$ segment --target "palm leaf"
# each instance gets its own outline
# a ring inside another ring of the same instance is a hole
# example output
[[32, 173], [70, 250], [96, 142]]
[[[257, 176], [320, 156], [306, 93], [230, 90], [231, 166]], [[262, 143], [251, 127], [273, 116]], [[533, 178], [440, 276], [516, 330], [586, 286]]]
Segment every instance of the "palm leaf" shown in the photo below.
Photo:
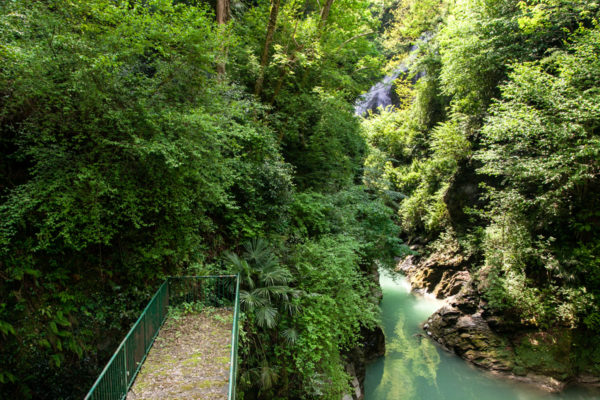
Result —
[[270, 329], [275, 327], [276, 323], [277, 311], [276, 309], [269, 305], [265, 305], [256, 309], [256, 322], [259, 327], [266, 327]]
[[295, 328], [291, 327], [284, 330], [281, 333], [284, 338], [288, 344], [293, 345], [297, 340], [299, 336], [298, 332]]

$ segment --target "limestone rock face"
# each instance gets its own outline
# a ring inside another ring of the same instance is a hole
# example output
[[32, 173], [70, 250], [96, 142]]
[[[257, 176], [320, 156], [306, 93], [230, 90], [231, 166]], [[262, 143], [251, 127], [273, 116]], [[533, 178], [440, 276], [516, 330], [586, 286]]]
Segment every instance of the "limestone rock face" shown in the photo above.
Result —
[[484, 308], [485, 302], [474, 305], [468, 300], [476, 297], [467, 289], [458, 296], [433, 314], [423, 326], [428, 335], [447, 350], [481, 368], [526, 382], [534, 384], [549, 391], [561, 391], [568, 381], [576, 379], [576, 369], [569, 355], [569, 350], [572, 345], [572, 338], [568, 329], [557, 329], [551, 332], [542, 333], [537, 331], [517, 329], [512, 323], [508, 323], [500, 317], [488, 314]]
[[496, 352], [504, 343], [502, 338], [492, 331], [479, 312], [472, 314], [466, 314], [454, 305], [447, 305], [432, 315], [430, 319], [428, 330], [432, 333], [432, 337], [448, 350], [481, 367], [501, 371], [509, 371], [513, 368], [510, 363], [497, 357]]
[[383, 331], [379, 326], [372, 329], [361, 328], [361, 335], [363, 339], [360, 346], [353, 349], [345, 355], [346, 361], [346, 371], [352, 378], [351, 382], [353, 390], [353, 394], [347, 394], [352, 400], [362, 400], [364, 397], [364, 381], [366, 373], [366, 366], [377, 358], [385, 354], [385, 337]]

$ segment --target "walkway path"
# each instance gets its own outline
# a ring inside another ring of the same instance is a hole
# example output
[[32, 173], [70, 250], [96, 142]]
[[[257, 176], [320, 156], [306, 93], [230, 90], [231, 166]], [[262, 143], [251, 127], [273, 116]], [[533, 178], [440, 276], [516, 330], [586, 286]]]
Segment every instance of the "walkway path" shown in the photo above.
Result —
[[207, 308], [201, 312], [185, 315], [178, 318], [168, 317], [145, 361], [140, 372], [128, 393], [127, 400], [153, 400], [186, 399], [227, 400], [231, 344], [231, 330], [233, 315], [232, 310]]

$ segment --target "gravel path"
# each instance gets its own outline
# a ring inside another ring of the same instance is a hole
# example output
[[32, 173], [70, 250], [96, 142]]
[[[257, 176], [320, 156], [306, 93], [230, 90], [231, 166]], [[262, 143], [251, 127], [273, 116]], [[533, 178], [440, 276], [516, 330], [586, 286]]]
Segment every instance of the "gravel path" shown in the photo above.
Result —
[[232, 310], [208, 308], [198, 313], [188, 314], [177, 318], [169, 317], [159, 334], [127, 396], [127, 400], [200, 399], [215, 400], [227, 399], [230, 359], [232, 318]]

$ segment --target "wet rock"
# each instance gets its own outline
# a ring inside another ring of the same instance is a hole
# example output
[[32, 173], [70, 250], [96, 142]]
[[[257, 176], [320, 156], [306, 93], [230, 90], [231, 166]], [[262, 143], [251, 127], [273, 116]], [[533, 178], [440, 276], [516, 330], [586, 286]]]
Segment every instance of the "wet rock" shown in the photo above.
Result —
[[396, 270], [405, 274], [408, 274], [412, 272], [416, 269], [417, 265], [418, 258], [414, 255], [410, 255], [399, 261], [401, 262], [397, 264]]
[[578, 383], [583, 384], [596, 386], [600, 386], [600, 377], [596, 376], [582, 374], [578, 377], [577, 382]]
[[424, 256], [409, 256], [399, 261], [396, 269], [406, 274], [414, 291], [425, 291], [447, 300], [445, 305], [435, 312], [422, 326], [424, 333], [445, 349], [455, 354], [476, 366], [495, 374], [531, 384], [548, 391], [561, 391], [569, 381], [600, 386], [600, 361], [600, 339], [586, 337], [585, 333], [576, 333], [568, 327], [557, 326], [543, 331], [538, 327], [520, 319], [517, 315], [507, 311], [493, 310], [482, 296], [486, 289], [486, 267], [479, 268], [476, 281], [468, 270], [472, 260], [460, 253], [458, 244], [450, 240], [443, 250]]
[[372, 361], [381, 356], [385, 355], [385, 336], [381, 327], [377, 326], [370, 330], [362, 329], [361, 334], [365, 339], [363, 342], [363, 346], [365, 354], [365, 361]]
[[542, 375], [530, 373], [522, 377], [517, 376], [513, 377], [514, 379], [524, 383], [526, 383], [534, 385], [541, 389], [545, 390], [552, 393], [556, 393], [561, 391], [566, 388], [567, 384], [554, 378]]
[[439, 298], [444, 298], [456, 295], [471, 281], [471, 274], [467, 271], [446, 271], [442, 277], [440, 281], [436, 286], [433, 293]]
[[[343, 400], [362, 400], [364, 397], [363, 391], [367, 365], [379, 357], [385, 355], [385, 337], [381, 327], [377, 326], [371, 329], [361, 328], [360, 333], [361, 339], [358, 346], [344, 353], [345, 365], [346, 370], [352, 378], [353, 393], [344, 395]], [[381, 289], [379, 285], [379, 274], [377, 269], [374, 265], [370, 270], [369, 274], [372, 280], [377, 283], [374, 298], [379, 302], [382, 296]]]
[[354, 377], [351, 383], [354, 390], [354, 396], [355, 400], [362, 400], [364, 397], [361, 389], [361, 385], [358, 380], [357, 377]]
[[471, 315], [463, 315], [459, 317], [457, 321], [455, 326], [457, 330], [472, 331], [486, 332], [490, 329], [485, 320], [484, 321], [480, 314], [475, 314]]
[[572, 352], [578, 339], [573, 330], [567, 327], [556, 327], [543, 331], [524, 325], [519, 326], [511, 315], [496, 315], [480, 307], [481, 302], [471, 290], [466, 290], [456, 297], [454, 301], [435, 312], [428, 320], [427, 334], [444, 348], [478, 367], [497, 374], [534, 385], [544, 390], [554, 392], [563, 390], [568, 381], [600, 386], [600, 377], [596, 377], [592, 374], [582, 374], [583, 370], [578, 367]]
[[434, 253], [425, 259], [415, 255], [410, 255], [399, 261], [397, 265], [396, 270], [405, 274], [411, 283], [414, 290], [423, 290], [433, 294], [438, 298], [444, 298], [456, 295], [471, 281], [471, 276], [466, 268], [468, 264], [468, 259], [459, 252], [459, 246], [457, 242], [452, 242], [443, 253]]
[[347, 373], [352, 377], [351, 384], [353, 390], [352, 394], [345, 394], [342, 399], [349, 400], [361, 400], [365, 398], [362, 391], [362, 385], [358, 378], [357, 373], [355, 369], [353, 364], [346, 364], [345, 368]]
[[432, 328], [436, 326], [436, 325], [440, 326], [444, 326], [454, 324], [458, 319], [461, 314], [460, 310], [447, 305], [439, 309], [434, 316], [437, 314], [438, 318], [433, 317]]
[[457, 296], [451, 303], [452, 306], [460, 310], [462, 313], [469, 314], [475, 313], [478, 309], [478, 297], [471, 291], [463, 291], [463, 294], [461, 296]]

